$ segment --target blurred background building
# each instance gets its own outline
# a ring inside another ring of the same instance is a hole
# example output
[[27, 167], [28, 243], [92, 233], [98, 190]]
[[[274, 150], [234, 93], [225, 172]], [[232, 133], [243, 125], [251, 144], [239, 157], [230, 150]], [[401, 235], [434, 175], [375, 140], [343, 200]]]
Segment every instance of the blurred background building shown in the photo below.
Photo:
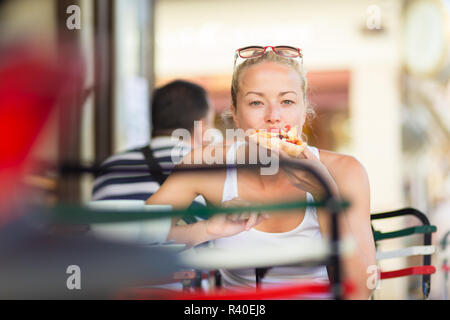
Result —
[[[74, 114], [69, 128], [59, 126], [62, 114], [54, 114], [44, 131], [35, 155], [38, 159], [54, 163], [65, 161], [99, 163], [112, 153], [145, 144], [150, 136], [148, 105], [154, 87], [178, 78], [191, 80], [205, 86], [212, 98], [212, 103], [217, 113], [216, 126], [225, 129], [219, 114], [231, 106], [230, 90], [234, 50], [247, 45], [289, 45], [303, 49], [310, 90], [309, 99], [317, 114], [307, 129], [309, 143], [321, 148], [349, 154], [359, 159], [368, 171], [371, 188], [371, 209], [373, 213], [410, 206], [425, 212], [438, 228], [435, 244], [450, 227], [450, 6], [449, 0], [320, 0], [314, 1], [282, 0], [278, 1], [242, 0], [16, 0], [4, 2], [0, 15], [0, 45], [6, 45], [11, 42], [44, 39], [49, 43], [69, 39], [78, 42], [88, 67], [84, 86], [89, 93], [79, 116], [81, 121]], [[90, 175], [62, 179], [52, 170], [27, 177], [27, 184], [41, 190], [48, 202], [85, 202], [90, 200], [93, 179]], [[382, 282], [375, 298], [398, 299], [416, 298], [419, 281], [413, 278], [401, 278]], [[432, 279], [432, 298], [440, 298], [442, 294], [442, 281], [439, 271]], [[388, 270], [408, 264], [405, 258], [385, 261], [382, 266]], [[412, 221], [401, 219], [379, 227], [395, 228], [409, 225]], [[62, 129], [70, 132], [71, 138], [63, 145], [57, 141]], [[440, 260], [436, 257], [435, 265], [439, 266]]]

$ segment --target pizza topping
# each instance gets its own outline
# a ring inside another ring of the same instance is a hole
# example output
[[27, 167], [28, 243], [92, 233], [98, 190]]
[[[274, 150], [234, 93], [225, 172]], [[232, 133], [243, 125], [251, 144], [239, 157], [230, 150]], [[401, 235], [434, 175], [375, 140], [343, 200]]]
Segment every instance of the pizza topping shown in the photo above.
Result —
[[292, 127], [289, 125], [285, 125], [284, 129], [280, 129], [279, 132], [271, 132], [264, 129], [258, 130], [256, 130], [257, 134], [266, 138], [272, 138], [276, 137], [283, 141], [284, 141], [298, 145], [302, 145], [303, 141], [298, 137], [298, 131], [297, 126]]
[[284, 141], [289, 142], [297, 145], [301, 145], [304, 143], [299, 139], [295, 140], [296, 141], [292, 140], [286, 140]]
[[279, 133], [271, 132], [264, 130], [265, 129], [259, 130], [260, 129], [256, 130], [256, 133], [261, 136], [268, 138], [277, 137], [279, 136]]
[[302, 145], [303, 144], [302, 140], [298, 137], [298, 133], [297, 126], [291, 127], [288, 125], [287, 124], [284, 128], [288, 130], [281, 130], [280, 136], [282, 136], [279, 138], [287, 142], [293, 143], [298, 145]]

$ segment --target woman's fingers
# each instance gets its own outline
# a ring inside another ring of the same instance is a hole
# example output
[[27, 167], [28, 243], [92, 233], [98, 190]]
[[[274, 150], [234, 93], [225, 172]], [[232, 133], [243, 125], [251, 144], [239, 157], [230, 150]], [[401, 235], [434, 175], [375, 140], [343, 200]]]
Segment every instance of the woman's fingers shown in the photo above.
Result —
[[264, 216], [260, 215], [259, 214], [256, 222], [255, 225], [258, 225], [259, 224], [266, 219]]
[[288, 153], [283, 150], [282, 148], [277, 148], [279, 149], [274, 150], [275, 155], [276, 155], [281, 158], [285, 158], [287, 159], [291, 158]]
[[250, 215], [250, 212], [244, 212], [239, 215], [239, 220], [245, 220], [249, 219]]
[[258, 219], [258, 213], [254, 212], [252, 212], [246, 224], [245, 229], [246, 231], [250, 230], [253, 226], [255, 226]]
[[320, 161], [319, 159], [310, 149], [306, 147], [302, 152], [302, 153], [305, 157], [307, 159], [313, 160]]
[[255, 204], [245, 200], [238, 198], [234, 198], [234, 199], [227, 201], [223, 203], [223, 207], [243, 207], [241, 212], [234, 213], [227, 215], [228, 219], [234, 223], [239, 223], [241, 222], [245, 224], [245, 229], [247, 231], [264, 220], [269, 218], [269, 214], [267, 213], [262, 214], [261, 212], [248, 211], [245, 207], [251, 206]]
[[241, 214], [237, 213], [232, 213], [234, 214], [230, 214], [229, 217], [230, 220], [235, 221], [239, 220], [239, 215]]

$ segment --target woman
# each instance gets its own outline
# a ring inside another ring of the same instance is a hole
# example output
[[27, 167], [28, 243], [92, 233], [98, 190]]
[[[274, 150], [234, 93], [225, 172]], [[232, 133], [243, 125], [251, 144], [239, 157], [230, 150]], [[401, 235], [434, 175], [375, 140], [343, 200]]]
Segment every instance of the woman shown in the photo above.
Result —
[[[305, 74], [298, 60], [301, 56], [300, 49], [289, 47], [249, 47], [237, 50], [232, 83], [232, 117], [236, 127], [244, 130], [255, 129], [265, 129], [269, 131], [277, 131], [287, 125], [298, 126], [300, 133], [310, 111], [306, 98], [307, 84]], [[310, 201], [321, 196], [323, 189], [310, 175], [298, 170], [279, 170], [275, 175], [261, 175], [258, 171], [228, 169], [227, 171], [176, 173], [172, 174], [157, 192], [147, 200], [147, 204], [170, 204], [176, 208], [186, 208], [196, 196], [201, 195], [215, 206], [246, 205], [252, 203], [265, 204], [303, 199]], [[357, 290], [348, 298], [363, 299], [369, 298], [371, 291], [368, 287], [368, 267], [376, 265], [374, 240], [371, 232], [368, 177], [362, 165], [353, 157], [307, 146], [297, 160], [314, 166], [325, 178], [335, 194], [350, 201], [351, 206], [340, 220], [340, 237], [351, 236], [357, 244], [355, 254], [343, 259], [344, 276], [355, 283]], [[227, 216], [221, 215], [190, 225], [176, 225], [174, 220], [168, 239], [193, 246], [214, 239], [215, 246], [228, 248], [245, 243], [274, 244], [281, 245], [304, 239], [317, 239], [328, 236], [328, 213], [323, 210], [309, 207], [305, 210], [299, 209], [292, 212], [255, 213]], [[289, 279], [327, 279], [325, 267], [317, 268], [285, 268], [289, 274], [279, 268], [271, 269], [264, 278], [267, 282]], [[223, 271], [224, 282], [234, 285], [249, 285], [254, 276], [250, 270]], [[227, 161], [233, 160], [240, 153], [249, 151], [245, 144], [236, 144], [222, 148]], [[243, 62], [236, 67], [236, 58], [243, 58]], [[184, 158], [190, 160], [193, 156], [192, 152]], [[282, 157], [290, 157], [280, 151]]]

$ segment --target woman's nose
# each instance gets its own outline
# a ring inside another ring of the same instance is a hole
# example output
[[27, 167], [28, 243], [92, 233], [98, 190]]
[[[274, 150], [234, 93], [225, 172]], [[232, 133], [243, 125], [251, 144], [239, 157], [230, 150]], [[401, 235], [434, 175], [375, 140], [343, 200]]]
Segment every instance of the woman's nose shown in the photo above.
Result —
[[271, 104], [267, 109], [265, 121], [269, 123], [279, 123], [280, 121], [280, 111], [278, 106]]

